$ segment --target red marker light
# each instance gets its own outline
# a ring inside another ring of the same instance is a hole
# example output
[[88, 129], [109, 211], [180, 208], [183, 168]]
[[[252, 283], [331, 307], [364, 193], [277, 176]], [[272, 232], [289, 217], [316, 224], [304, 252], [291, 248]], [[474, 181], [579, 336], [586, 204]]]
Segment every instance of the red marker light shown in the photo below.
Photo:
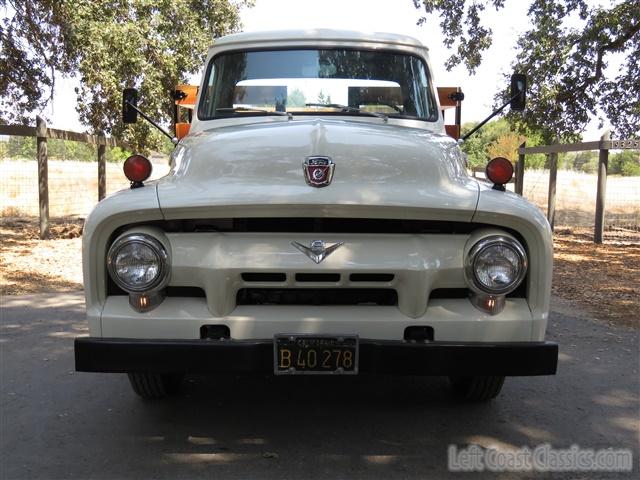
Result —
[[147, 158], [141, 155], [132, 155], [125, 160], [123, 167], [124, 173], [127, 179], [135, 183], [140, 183], [147, 179], [151, 175], [152, 169], [152, 164]]
[[507, 159], [503, 157], [496, 157], [489, 161], [486, 167], [486, 175], [489, 180], [495, 184], [502, 186], [509, 182], [513, 176], [514, 172], [513, 164]]

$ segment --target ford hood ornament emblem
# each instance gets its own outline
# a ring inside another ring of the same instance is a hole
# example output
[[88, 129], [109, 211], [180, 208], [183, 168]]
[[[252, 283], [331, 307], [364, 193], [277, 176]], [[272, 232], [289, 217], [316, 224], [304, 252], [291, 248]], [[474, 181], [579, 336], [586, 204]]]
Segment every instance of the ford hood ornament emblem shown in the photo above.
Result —
[[323, 260], [337, 249], [345, 243], [343, 242], [339, 242], [329, 246], [326, 246], [324, 241], [320, 240], [313, 240], [308, 247], [298, 242], [291, 242], [292, 245], [317, 264], [321, 263]]
[[327, 186], [331, 183], [335, 166], [330, 157], [324, 156], [308, 156], [303, 163], [303, 168], [305, 179], [308, 185], [318, 188]]

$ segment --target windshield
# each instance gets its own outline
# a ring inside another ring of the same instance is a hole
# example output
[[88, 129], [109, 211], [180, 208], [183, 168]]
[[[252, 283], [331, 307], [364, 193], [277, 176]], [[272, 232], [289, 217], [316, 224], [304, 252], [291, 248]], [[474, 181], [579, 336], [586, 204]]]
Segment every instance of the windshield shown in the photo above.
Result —
[[385, 51], [335, 49], [319, 50], [302, 49], [227, 53], [216, 56], [210, 63], [198, 112], [200, 120], [251, 115], [281, 115], [286, 112], [291, 114], [372, 115], [394, 118], [406, 118], [433, 121], [438, 119], [437, 108], [431, 92], [429, 77], [425, 63], [416, 56]]

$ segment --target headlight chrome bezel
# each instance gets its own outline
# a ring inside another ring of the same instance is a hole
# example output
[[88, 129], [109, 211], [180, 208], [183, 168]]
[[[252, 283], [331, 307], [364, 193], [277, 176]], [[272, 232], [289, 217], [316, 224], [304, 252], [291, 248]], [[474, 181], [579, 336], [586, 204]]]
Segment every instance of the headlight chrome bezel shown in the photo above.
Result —
[[[170, 275], [170, 255], [163, 243], [156, 238], [146, 233], [134, 233], [130, 234], [126, 234], [116, 240], [111, 246], [108, 251], [106, 263], [109, 275], [116, 285], [128, 293], [149, 293], [156, 292], [163, 289], [168, 284]], [[117, 255], [122, 248], [133, 243], [141, 244], [151, 249], [158, 259], [159, 265], [159, 272], [154, 279], [146, 284], [138, 286], [133, 286], [126, 283], [117, 275], [115, 261]]]
[[[528, 269], [528, 258], [525, 250], [520, 242], [508, 235], [490, 235], [476, 242], [469, 251], [465, 259], [464, 273], [466, 282], [471, 290], [475, 293], [485, 295], [500, 296], [509, 294], [518, 288], [526, 276]], [[510, 283], [502, 288], [496, 289], [489, 288], [479, 280], [476, 273], [475, 262], [481, 253], [494, 246], [502, 246], [510, 249], [516, 254], [520, 261], [520, 269], [515, 279]]]

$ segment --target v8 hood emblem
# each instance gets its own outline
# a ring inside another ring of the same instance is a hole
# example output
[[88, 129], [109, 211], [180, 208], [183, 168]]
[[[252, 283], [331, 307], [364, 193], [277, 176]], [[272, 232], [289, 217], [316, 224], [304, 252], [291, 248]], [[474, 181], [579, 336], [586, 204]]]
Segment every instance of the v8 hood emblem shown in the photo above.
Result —
[[320, 240], [313, 240], [308, 247], [296, 241], [290, 243], [317, 264], [321, 263], [323, 260], [337, 249], [345, 243], [343, 242], [339, 242], [327, 247], [324, 241]]

